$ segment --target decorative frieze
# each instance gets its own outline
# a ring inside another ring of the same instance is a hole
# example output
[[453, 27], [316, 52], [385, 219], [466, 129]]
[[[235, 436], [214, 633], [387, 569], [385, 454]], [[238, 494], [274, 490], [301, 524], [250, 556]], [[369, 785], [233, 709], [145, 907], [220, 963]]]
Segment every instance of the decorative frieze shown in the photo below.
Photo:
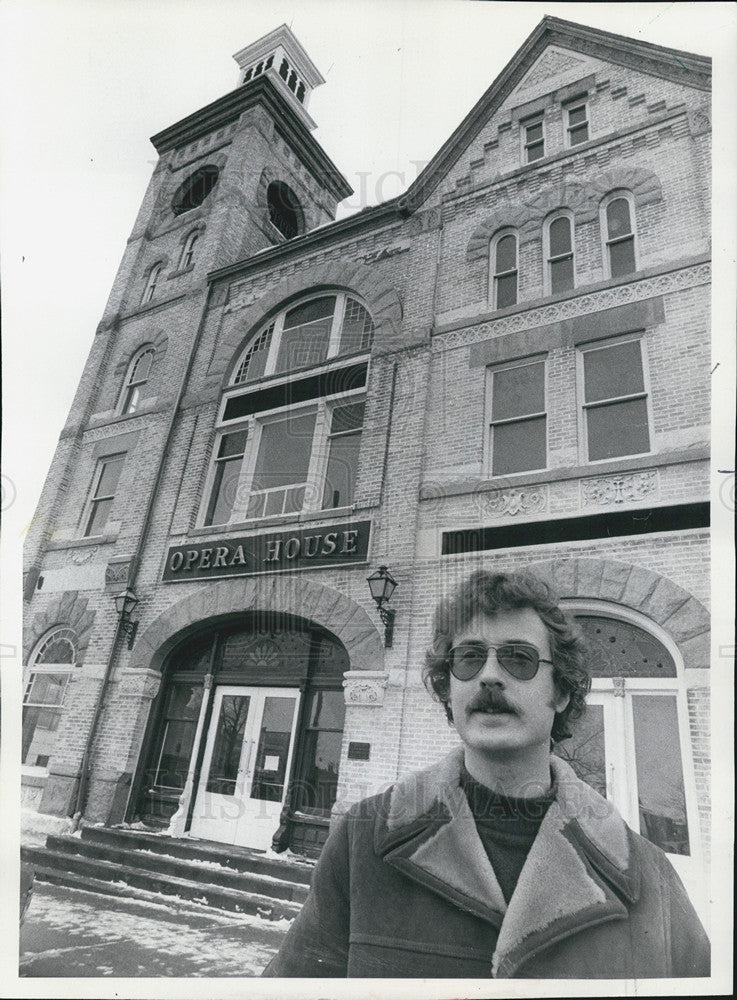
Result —
[[123, 585], [127, 584], [129, 577], [131, 566], [131, 560], [107, 564], [105, 572], [105, 582], [106, 586]]
[[693, 266], [653, 276], [637, 281], [570, 298], [534, 309], [487, 321], [477, 326], [470, 326], [440, 335], [433, 339], [432, 350], [437, 353], [453, 348], [477, 343], [508, 334], [544, 326], [564, 320], [595, 313], [631, 302], [638, 301], [709, 283], [711, 276], [711, 266], [707, 261]]
[[537, 514], [547, 509], [548, 503], [547, 486], [501, 489], [477, 493], [475, 499], [481, 514], [493, 517], [527, 515]]
[[383, 705], [385, 688], [387, 684], [388, 674], [383, 671], [368, 671], [361, 670], [345, 672], [343, 684], [345, 692], [345, 701], [347, 706], [379, 707]]
[[581, 480], [581, 507], [602, 506], [610, 506], [635, 502], [657, 495], [659, 486], [658, 475], [655, 470], [647, 470], [639, 472]]

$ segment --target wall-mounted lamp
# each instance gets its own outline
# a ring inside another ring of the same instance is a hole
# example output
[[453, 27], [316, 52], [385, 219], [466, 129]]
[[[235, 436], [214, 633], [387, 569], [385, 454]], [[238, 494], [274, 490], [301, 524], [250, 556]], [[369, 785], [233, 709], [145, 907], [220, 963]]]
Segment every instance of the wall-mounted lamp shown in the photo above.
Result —
[[122, 633], [128, 637], [128, 649], [132, 649], [136, 636], [138, 625], [138, 621], [131, 621], [131, 616], [135, 608], [139, 604], [139, 600], [130, 588], [126, 588], [123, 592], [114, 596], [113, 598], [119, 619], [119, 628]]
[[382, 566], [367, 579], [372, 597], [376, 603], [381, 620], [385, 628], [385, 647], [392, 647], [394, 622], [396, 611], [385, 606], [389, 602], [397, 584], [386, 567]]

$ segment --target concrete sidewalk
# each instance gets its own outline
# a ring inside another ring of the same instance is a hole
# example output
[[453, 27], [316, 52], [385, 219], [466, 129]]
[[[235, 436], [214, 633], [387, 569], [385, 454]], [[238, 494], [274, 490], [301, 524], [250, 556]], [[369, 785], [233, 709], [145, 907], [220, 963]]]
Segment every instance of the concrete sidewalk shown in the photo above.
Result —
[[81, 890], [37, 883], [21, 930], [19, 976], [24, 977], [208, 977], [258, 976], [278, 948], [289, 925], [285, 920], [274, 922], [255, 917], [196, 907], [171, 897], [158, 897], [154, 899], [109, 897]]

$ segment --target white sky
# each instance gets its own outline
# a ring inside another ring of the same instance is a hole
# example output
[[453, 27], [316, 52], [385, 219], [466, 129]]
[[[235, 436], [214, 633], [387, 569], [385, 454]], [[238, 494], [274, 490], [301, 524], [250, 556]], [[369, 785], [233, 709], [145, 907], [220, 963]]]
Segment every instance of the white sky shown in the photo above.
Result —
[[339, 216], [400, 193], [447, 138], [545, 13], [675, 48], [711, 55], [729, 31], [734, 39], [735, 10], [732, 4], [676, 3], [492, 3], [463, 0], [270, 0], [0, 0], [1, 55], [3, 274], [7, 411], [10, 418], [21, 407], [23, 425], [9, 428], [4, 455], [4, 507], [15, 492], [14, 522], [23, 528], [32, 513], [155, 160], [148, 137], [236, 87], [238, 70], [231, 54], [284, 22], [290, 25], [328, 82], [314, 92], [309, 110], [318, 124], [315, 135], [357, 191], [339, 210]]

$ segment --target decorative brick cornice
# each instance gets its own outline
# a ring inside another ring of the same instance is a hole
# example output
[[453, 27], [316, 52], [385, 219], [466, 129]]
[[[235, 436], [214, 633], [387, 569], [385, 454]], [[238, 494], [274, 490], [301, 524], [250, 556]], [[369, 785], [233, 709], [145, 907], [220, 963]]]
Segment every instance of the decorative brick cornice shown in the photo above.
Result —
[[466, 346], [507, 334], [543, 326], [563, 320], [596, 313], [617, 306], [709, 283], [711, 276], [711, 265], [707, 261], [693, 266], [658, 274], [638, 281], [632, 281], [599, 291], [572, 297], [530, 310], [524, 310], [477, 325], [472, 325], [436, 336], [433, 341], [432, 350], [437, 353], [453, 347]]

